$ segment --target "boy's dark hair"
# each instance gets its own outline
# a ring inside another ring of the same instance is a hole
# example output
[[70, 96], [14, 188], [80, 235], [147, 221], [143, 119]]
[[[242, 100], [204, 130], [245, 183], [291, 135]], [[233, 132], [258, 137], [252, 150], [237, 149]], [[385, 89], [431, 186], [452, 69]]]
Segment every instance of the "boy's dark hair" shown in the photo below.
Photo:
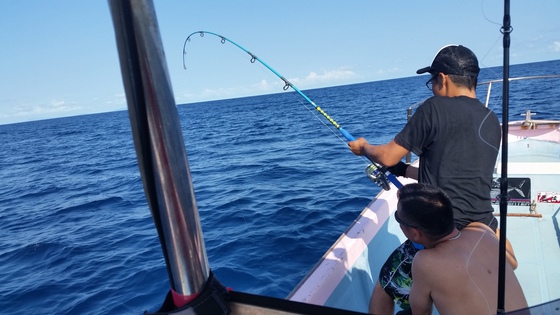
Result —
[[453, 212], [452, 203], [448, 196], [440, 189], [434, 186], [427, 184], [414, 183], [406, 185], [400, 189], [398, 193], [400, 206], [399, 211], [406, 216], [407, 220], [412, 224], [417, 226], [428, 235], [429, 239], [436, 240], [452, 232], [455, 227]]
[[470, 90], [476, 89], [477, 83], [478, 82], [477, 77], [470, 76], [452, 75], [453, 74], [449, 75], [449, 76], [452, 82], [458, 86], [463, 86], [469, 89]]

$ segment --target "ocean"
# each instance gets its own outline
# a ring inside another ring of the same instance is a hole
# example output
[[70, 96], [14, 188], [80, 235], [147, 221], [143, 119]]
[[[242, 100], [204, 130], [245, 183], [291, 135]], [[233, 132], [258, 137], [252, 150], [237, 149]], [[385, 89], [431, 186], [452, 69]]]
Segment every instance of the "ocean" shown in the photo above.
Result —
[[[154, 224], [145, 198], [133, 144], [127, 111], [122, 111], [5, 125], [0, 125], [0, 296], [0, 314], [141, 314], [146, 310], [154, 310], [163, 300], [169, 289], [168, 275]], [[182, 105], [178, 106], [210, 267], [223, 285], [238, 291], [283, 298], [291, 291], [381, 189], [365, 176], [366, 161], [353, 155], [337, 131], [294, 91], [276, 94]], [[407, 107], [432, 95], [424, 85], [427, 75], [303, 91], [345, 129], [357, 137], [365, 137], [371, 143], [386, 143], [405, 125]], [[538, 85], [529, 90], [524, 82], [511, 82], [510, 119], [517, 119], [529, 107], [538, 113], [536, 118], [560, 119], [558, 104], [552, 102], [560, 92], [559, 85]], [[514, 76], [560, 73], [560, 60], [512, 66], [510, 74]], [[480, 81], [502, 77], [500, 67], [482, 70]], [[493, 87], [498, 93], [491, 108], [501, 117], [500, 87]], [[479, 90], [478, 97], [484, 101], [484, 90]]]

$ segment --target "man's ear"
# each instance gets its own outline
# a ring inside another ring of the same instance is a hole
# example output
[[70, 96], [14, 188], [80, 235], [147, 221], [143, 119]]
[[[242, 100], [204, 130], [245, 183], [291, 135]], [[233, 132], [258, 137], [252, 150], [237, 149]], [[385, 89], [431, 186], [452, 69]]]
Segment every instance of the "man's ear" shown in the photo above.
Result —
[[413, 242], [420, 243], [421, 243], [422, 240], [424, 240], [424, 234], [422, 230], [415, 228], [411, 228], [410, 231], [411, 237]]

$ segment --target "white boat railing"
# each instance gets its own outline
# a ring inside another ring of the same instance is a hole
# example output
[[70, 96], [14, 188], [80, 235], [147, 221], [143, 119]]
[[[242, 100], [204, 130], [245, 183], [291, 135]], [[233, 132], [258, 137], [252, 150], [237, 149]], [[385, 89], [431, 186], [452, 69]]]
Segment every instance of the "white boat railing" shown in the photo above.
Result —
[[[488, 86], [488, 87], [485, 100], [485, 106], [488, 107], [491, 93], [493, 84], [496, 83], [503, 83], [503, 79], [497, 79], [495, 80], [485, 81], [477, 84], [477, 86], [489, 85]], [[557, 75], [544, 75], [532, 76], [528, 76], [509, 78], [508, 80], [509, 82], [516, 81], [524, 80], [539, 79], [556, 78], [560, 78], [560, 74], [555, 74]]]

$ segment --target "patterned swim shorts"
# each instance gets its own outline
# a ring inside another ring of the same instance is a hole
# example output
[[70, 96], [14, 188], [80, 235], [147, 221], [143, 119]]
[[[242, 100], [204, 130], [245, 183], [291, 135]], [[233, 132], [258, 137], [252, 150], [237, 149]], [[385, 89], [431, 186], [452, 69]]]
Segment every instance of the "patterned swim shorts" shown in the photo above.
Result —
[[410, 308], [409, 299], [409, 295], [412, 284], [412, 278], [411, 271], [413, 258], [419, 249], [415, 247], [411, 241], [407, 240], [394, 250], [380, 270], [379, 278], [379, 282], [389, 296], [404, 310], [409, 309]]

